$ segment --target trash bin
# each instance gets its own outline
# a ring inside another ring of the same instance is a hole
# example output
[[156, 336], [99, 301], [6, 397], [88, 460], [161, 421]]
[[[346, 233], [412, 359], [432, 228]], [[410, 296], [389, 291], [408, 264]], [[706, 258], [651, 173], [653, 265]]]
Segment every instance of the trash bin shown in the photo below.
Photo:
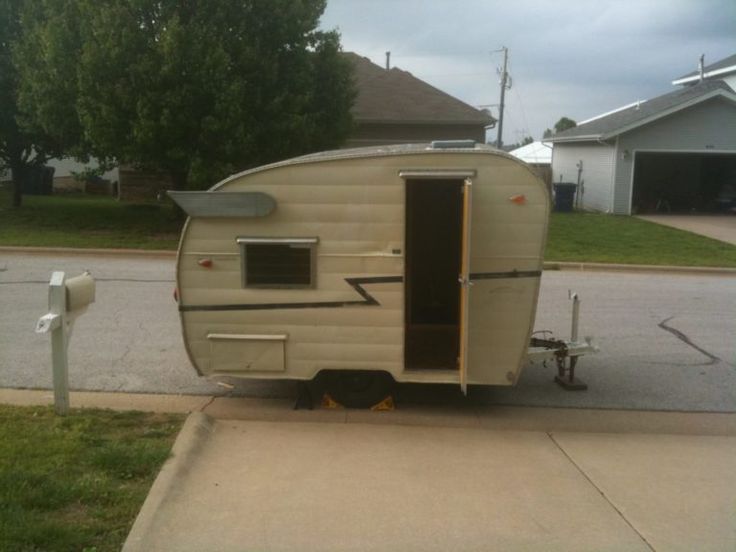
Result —
[[39, 166], [30, 166], [25, 168], [22, 181], [22, 189], [24, 195], [51, 195], [53, 192], [53, 176], [55, 171], [55, 167]]
[[577, 187], [577, 183], [562, 182], [554, 183], [555, 201], [555, 211], [560, 212], [571, 212], [573, 209], [575, 195]]

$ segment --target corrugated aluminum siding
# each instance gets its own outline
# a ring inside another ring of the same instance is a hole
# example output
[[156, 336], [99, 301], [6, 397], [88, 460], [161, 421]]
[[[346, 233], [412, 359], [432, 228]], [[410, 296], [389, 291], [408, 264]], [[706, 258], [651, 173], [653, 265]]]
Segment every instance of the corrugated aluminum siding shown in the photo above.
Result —
[[[727, 100], [716, 98], [692, 107], [620, 136], [618, 143], [618, 162], [616, 167], [615, 182], [614, 213], [619, 214], [630, 214], [631, 191], [635, 151], [710, 152], [736, 151], [736, 106]], [[627, 159], [623, 159], [624, 152], [628, 150], [630, 155]]]
[[583, 207], [585, 209], [607, 212], [611, 211], [613, 207], [611, 202], [615, 151], [615, 146], [597, 143], [556, 143], [553, 148], [552, 165], [552, 174], [553, 182], [577, 182], [578, 169], [577, 165], [582, 159], [583, 163], [583, 170], [581, 178], [584, 182]]
[[[221, 188], [225, 191], [264, 191], [276, 199], [277, 208], [269, 217], [244, 219], [191, 219], [185, 229], [178, 264], [178, 285], [182, 304], [195, 305], [332, 302], [361, 300], [345, 279], [404, 275], [404, 180], [398, 176], [401, 169], [429, 166], [438, 169], [474, 167], [470, 273], [491, 273], [541, 270], [549, 201], [543, 184], [521, 163], [502, 154], [476, 155], [447, 153], [338, 160], [276, 168], [234, 178]], [[224, 371], [212, 363], [210, 334], [246, 334], [285, 335], [286, 371], [282, 377], [310, 378], [321, 369], [376, 369], [389, 371], [399, 380], [410, 379], [403, 372], [404, 293], [402, 282], [366, 283], [363, 288], [380, 304], [374, 307], [315, 308], [185, 312], [183, 316], [184, 335], [192, 361], [205, 375]], [[469, 383], [512, 384], [507, 373], [518, 374], [534, 320], [540, 277], [477, 280], [470, 291]], [[236, 237], [319, 237], [315, 289], [255, 289], [242, 287], [242, 263]], [[525, 194], [527, 201], [522, 207], [508, 199], [517, 194]], [[204, 269], [197, 262], [203, 256], [212, 260], [212, 267]]]

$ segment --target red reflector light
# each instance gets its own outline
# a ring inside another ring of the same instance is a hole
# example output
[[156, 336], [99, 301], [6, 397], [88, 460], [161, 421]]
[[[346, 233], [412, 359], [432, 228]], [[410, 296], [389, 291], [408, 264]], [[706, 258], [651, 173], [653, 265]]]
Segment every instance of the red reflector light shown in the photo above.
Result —
[[526, 198], [524, 194], [520, 194], [509, 197], [509, 200], [514, 203], [518, 205], [522, 205], [526, 204]]
[[204, 259], [200, 259], [197, 261], [199, 265], [203, 267], [208, 268], [212, 267], [213, 261], [212, 263], [212, 259], [208, 258], [202, 258]]
[[175, 287], [173, 292], [173, 296], [175, 301], [178, 302], [179, 298], [179, 295], [178, 288]]

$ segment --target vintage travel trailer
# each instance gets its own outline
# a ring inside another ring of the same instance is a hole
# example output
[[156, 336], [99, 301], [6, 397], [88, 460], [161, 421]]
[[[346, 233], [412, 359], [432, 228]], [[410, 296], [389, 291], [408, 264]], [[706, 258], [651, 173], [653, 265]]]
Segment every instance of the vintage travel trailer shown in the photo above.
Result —
[[467, 384], [514, 385], [527, 358], [570, 359], [573, 369], [576, 356], [593, 350], [588, 344], [558, 340], [532, 340], [550, 205], [546, 186], [522, 161], [488, 146], [465, 141], [342, 150], [309, 155], [235, 174], [205, 192], [170, 192], [171, 196], [189, 215], [181, 236], [177, 267], [178, 302], [186, 350], [199, 375], [310, 380], [322, 371], [382, 371], [398, 382], [457, 383], [464, 391]]

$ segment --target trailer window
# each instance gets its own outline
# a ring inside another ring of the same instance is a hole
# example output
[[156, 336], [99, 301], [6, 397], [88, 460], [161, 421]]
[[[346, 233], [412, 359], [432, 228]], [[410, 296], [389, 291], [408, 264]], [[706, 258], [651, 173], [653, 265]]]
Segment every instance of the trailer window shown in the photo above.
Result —
[[314, 262], [315, 248], [318, 238], [237, 238], [241, 253], [242, 281], [243, 287], [267, 288], [309, 288], [314, 287], [315, 280], [314, 273]]

